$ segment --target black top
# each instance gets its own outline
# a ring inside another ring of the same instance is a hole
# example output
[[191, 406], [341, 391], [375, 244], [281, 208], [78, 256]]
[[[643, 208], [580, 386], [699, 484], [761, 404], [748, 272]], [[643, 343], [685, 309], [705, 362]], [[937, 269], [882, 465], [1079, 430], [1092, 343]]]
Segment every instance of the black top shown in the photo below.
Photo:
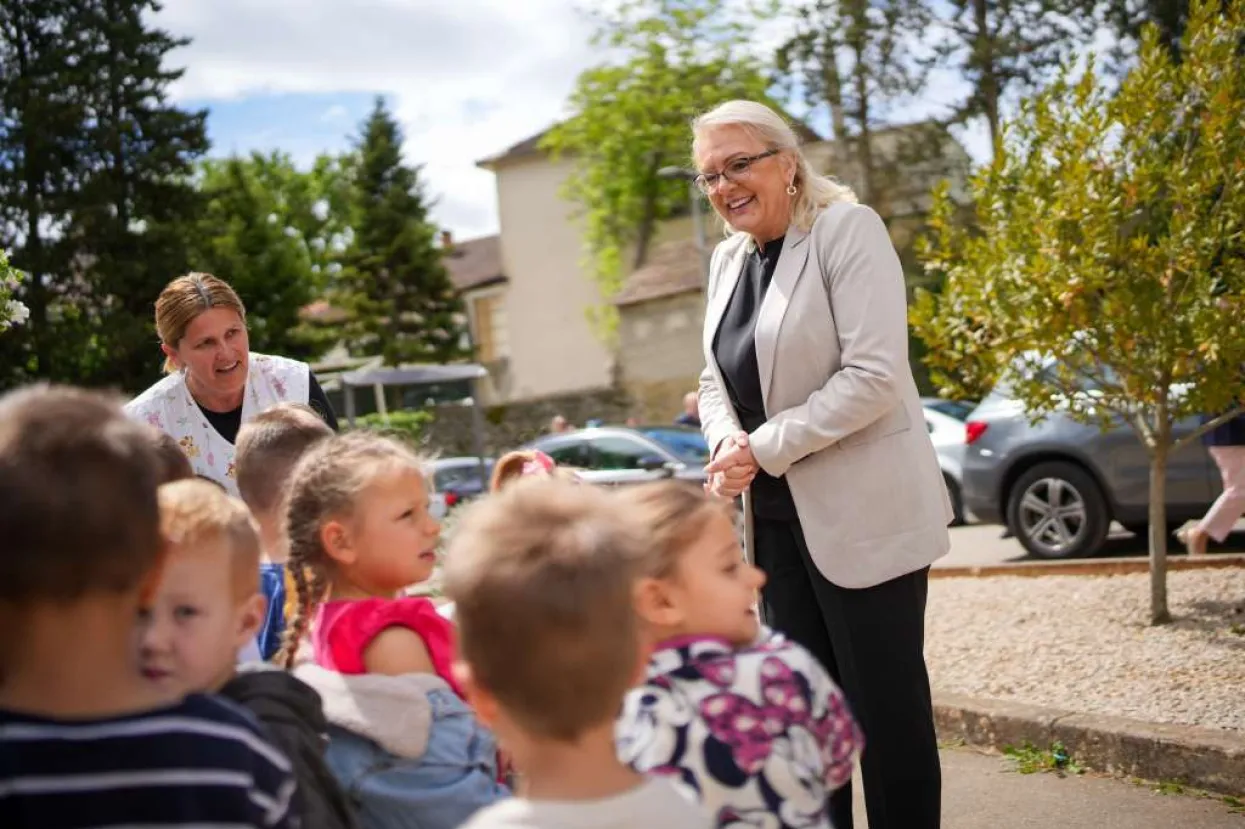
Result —
[[[734, 291], [724, 312], [713, 342], [714, 354], [720, 368], [729, 398], [743, 429], [750, 433], [767, 421], [755, 343], [755, 327], [763, 299], [769, 287], [785, 241], [784, 237], [766, 243], [764, 247], [749, 254]], [[761, 469], [752, 483], [751, 490], [753, 513], [758, 518], [777, 520], [794, 520], [797, 516], [788, 484], [783, 478], [775, 478]]]
[[[229, 443], [235, 443], [237, 434], [241, 426], [242, 406], [226, 412], [219, 412], [207, 409], [196, 401], [197, 405], [211, 426]], [[308, 403], [335, 432], [340, 430], [337, 419], [324, 391], [309, 368], [308, 370], [309, 384]]]
[[260, 664], [244, 666], [220, 691], [220, 695], [251, 711], [266, 729], [272, 742], [290, 760], [298, 786], [291, 807], [305, 829], [355, 829], [357, 822], [347, 797], [325, 761], [328, 728], [319, 694], [307, 685], [289, 674]]
[[286, 827], [299, 825], [289, 810], [296, 783], [288, 759], [264, 740], [258, 722], [230, 702], [193, 694], [176, 705], [142, 713], [106, 719], [53, 719], [0, 710], [0, 826], [48, 829], [78, 829], [85, 826], [208, 826]]

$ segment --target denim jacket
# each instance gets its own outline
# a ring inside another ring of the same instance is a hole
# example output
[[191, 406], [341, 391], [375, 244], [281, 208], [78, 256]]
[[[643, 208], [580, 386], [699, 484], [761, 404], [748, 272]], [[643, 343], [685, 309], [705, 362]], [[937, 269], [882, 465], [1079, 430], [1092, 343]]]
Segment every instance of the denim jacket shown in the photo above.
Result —
[[344, 675], [309, 663], [296, 668], [295, 675], [320, 693], [330, 726], [326, 761], [356, 809], [362, 829], [456, 829], [477, 810], [510, 794], [498, 781], [497, 748], [491, 733], [477, 722], [472, 712], [441, 678], [427, 673], [402, 676]]

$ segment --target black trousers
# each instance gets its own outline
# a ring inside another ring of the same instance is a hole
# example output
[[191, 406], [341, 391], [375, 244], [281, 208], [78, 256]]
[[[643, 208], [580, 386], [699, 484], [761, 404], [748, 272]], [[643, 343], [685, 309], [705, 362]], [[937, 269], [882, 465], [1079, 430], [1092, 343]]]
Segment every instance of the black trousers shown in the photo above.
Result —
[[[834, 585], [821, 575], [811, 558], [798, 521], [754, 520], [754, 551], [757, 565], [768, 575], [762, 593], [762, 610], [767, 624], [805, 647], [819, 658], [843, 691], [866, 737], [861, 764], [869, 829], [936, 829], [940, 826], [941, 774], [929, 681], [923, 653], [925, 611], [928, 585], [928, 567], [870, 588], [848, 589]], [[834, 793], [829, 807], [835, 829], [853, 829], [851, 784]]]

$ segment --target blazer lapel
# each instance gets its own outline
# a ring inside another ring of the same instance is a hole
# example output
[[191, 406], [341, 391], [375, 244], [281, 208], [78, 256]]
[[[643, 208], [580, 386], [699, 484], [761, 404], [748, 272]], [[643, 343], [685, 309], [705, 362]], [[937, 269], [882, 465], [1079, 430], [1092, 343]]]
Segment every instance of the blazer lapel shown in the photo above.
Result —
[[809, 254], [808, 234], [794, 226], [789, 228], [771, 283], [762, 302], [757, 319], [754, 336], [762, 392], [768, 409], [768, 398], [775, 367], [778, 334], [796, 285], [802, 273]]
[[720, 276], [713, 296], [709, 298], [709, 303], [706, 308], [706, 323], [704, 327], [703, 344], [708, 364], [718, 371], [716, 359], [713, 353], [713, 342], [727, 306], [738, 284], [746, 257], [752, 246], [749, 241], [739, 245], [732, 257], [724, 263], [724, 269]]

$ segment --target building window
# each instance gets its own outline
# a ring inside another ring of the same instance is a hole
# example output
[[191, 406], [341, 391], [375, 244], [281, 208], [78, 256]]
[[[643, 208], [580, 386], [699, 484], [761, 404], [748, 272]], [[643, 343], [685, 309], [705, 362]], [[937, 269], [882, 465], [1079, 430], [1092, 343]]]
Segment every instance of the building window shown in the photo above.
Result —
[[478, 361], [489, 363], [509, 356], [505, 314], [504, 297], [500, 292], [474, 298], [471, 303], [471, 314], [473, 325], [473, 335], [476, 347]]

